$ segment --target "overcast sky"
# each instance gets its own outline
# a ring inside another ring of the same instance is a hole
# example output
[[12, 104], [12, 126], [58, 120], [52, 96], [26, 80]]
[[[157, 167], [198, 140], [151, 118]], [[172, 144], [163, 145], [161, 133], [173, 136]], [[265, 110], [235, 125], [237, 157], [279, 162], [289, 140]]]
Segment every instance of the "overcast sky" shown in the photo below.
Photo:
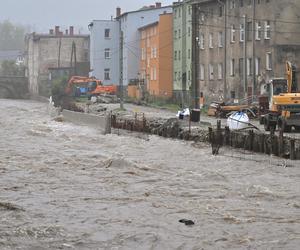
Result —
[[[118, 6], [122, 8], [122, 12], [134, 10], [146, 5], [154, 4], [157, 0], [0, 0], [0, 22], [7, 19], [12, 22], [20, 24], [29, 25], [33, 28], [34, 31], [46, 31], [56, 25], [60, 25], [63, 29], [73, 24], [78, 29], [87, 30], [87, 26], [89, 22], [95, 19], [110, 19], [111, 15], [115, 16], [115, 8]], [[174, 1], [168, 0], [161, 0], [160, 2], [164, 5], [169, 5]]]

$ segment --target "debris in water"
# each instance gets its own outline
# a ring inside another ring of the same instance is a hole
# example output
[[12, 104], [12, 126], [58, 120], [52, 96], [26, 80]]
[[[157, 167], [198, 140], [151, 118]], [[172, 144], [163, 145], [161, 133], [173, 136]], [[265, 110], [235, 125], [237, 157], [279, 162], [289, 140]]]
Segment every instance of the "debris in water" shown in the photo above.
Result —
[[195, 224], [192, 220], [184, 219], [180, 219], [179, 222], [182, 223], [183, 223], [188, 226], [190, 225], [194, 225]]
[[7, 209], [5, 210], [19, 211], [23, 211], [25, 210], [21, 208], [8, 202], [0, 202], [0, 208]]

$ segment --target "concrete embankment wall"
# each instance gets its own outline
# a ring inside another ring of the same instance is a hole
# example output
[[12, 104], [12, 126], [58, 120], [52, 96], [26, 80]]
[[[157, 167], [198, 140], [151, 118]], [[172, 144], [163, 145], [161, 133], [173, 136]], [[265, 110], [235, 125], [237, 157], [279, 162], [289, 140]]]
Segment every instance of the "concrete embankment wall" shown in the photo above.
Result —
[[104, 133], [110, 133], [111, 129], [110, 122], [110, 115], [100, 116], [95, 115], [91, 114], [76, 112], [67, 110], [63, 110], [61, 113], [62, 115], [64, 120], [68, 122], [71, 122], [78, 125], [89, 126], [100, 130]]

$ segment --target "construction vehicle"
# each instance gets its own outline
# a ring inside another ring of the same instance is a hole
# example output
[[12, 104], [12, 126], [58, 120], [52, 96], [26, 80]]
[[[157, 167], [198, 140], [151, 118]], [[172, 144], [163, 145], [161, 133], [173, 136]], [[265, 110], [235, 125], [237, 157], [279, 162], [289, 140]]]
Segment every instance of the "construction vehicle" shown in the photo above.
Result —
[[110, 85], [104, 86], [101, 81], [93, 77], [73, 76], [72, 76], [68, 82], [68, 84], [65, 90], [65, 94], [72, 95], [78, 97], [82, 95], [82, 94], [87, 95], [89, 100], [92, 96], [95, 96], [103, 94], [108, 94], [113, 95], [117, 93], [117, 86], [115, 85]]
[[279, 129], [285, 132], [290, 132], [292, 127], [294, 127], [296, 131], [300, 131], [300, 92], [297, 93], [296, 73], [296, 69], [290, 62], [286, 62], [286, 69], [287, 79], [279, 78], [271, 80], [267, 87], [267, 91], [269, 95], [269, 109], [265, 115], [261, 115], [260, 119], [260, 123], [263, 124], [266, 131], [275, 130], [277, 125]]

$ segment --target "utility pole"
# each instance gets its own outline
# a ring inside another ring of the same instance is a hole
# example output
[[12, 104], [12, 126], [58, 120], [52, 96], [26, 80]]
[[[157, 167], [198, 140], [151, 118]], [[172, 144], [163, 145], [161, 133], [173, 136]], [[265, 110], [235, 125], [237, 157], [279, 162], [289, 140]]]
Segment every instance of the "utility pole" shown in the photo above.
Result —
[[246, 98], [247, 96], [247, 50], [246, 45], [247, 43], [246, 38], [247, 40], [246, 23], [246, 15], [244, 15], [243, 18], [244, 33], [244, 37], [243, 52], [243, 58], [244, 56], [243, 65], [243, 72], [244, 92]]
[[199, 58], [199, 37], [198, 30], [199, 32], [198, 15], [198, 5], [194, 4], [192, 6], [192, 87], [193, 91], [192, 91], [194, 102], [193, 100], [193, 104], [194, 108], [199, 109], [199, 88], [198, 84], [199, 84], [198, 78]]
[[119, 21], [120, 23], [120, 63], [119, 61], [120, 69], [120, 76], [119, 80], [120, 94], [120, 109], [123, 110], [124, 108], [123, 91], [123, 38], [123, 31], [121, 29], [121, 21]]
[[255, 46], [256, 30], [256, 25], [255, 21], [256, 13], [256, 0], [252, 0], [253, 11], [252, 22], [252, 68], [253, 76], [252, 93], [252, 103], [254, 100], [254, 96], [256, 92], [256, 56]]

